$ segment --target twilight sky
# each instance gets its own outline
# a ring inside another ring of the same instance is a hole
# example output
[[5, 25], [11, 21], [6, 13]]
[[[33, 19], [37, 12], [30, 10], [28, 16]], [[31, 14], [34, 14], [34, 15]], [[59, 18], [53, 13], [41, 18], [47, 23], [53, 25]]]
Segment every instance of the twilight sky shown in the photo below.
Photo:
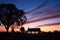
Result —
[[[27, 14], [25, 14], [27, 18], [28, 19], [26, 24], [22, 25], [27, 29], [29, 27], [34, 28], [32, 27], [36, 27], [39, 28], [37, 27], [42, 28], [40, 29], [44, 31], [47, 30], [45, 31], [49, 30], [50, 32], [51, 29], [54, 30], [52, 29], [57, 30], [59, 29], [60, 31], [60, 0], [0, 0], [0, 4], [5, 3], [5, 4], [10, 3], [15, 4], [18, 9], [20, 9], [25, 10], [23, 11]], [[55, 25], [54, 26], [54, 24], [55, 24]], [[47, 26], [48, 26], [48, 27], [47, 28]]]

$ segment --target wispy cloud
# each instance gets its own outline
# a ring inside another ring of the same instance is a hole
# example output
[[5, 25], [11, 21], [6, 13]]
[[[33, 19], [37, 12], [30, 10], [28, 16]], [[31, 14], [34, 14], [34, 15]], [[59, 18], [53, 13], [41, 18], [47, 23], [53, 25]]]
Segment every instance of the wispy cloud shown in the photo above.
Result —
[[47, 26], [48, 27], [49, 26], [60, 25], [60, 22], [56, 23], [47, 24], [35, 26], [38, 27], [42, 27]]
[[46, 6], [46, 5], [48, 2], [48, 0], [47, 0], [45, 1], [44, 2], [44, 3], [40, 5], [36, 8], [30, 11], [30, 13], [29, 11], [27, 15], [29, 16], [33, 14], [31, 13], [34, 13], [39, 9], [45, 6]]
[[31, 21], [25, 22], [27, 23], [31, 23], [41, 21], [48, 20], [56, 18], [60, 18], [60, 15], [55, 15], [57, 16], [48, 17], [41, 19], [39, 19]]
[[[60, 15], [60, 5], [58, 3], [57, 5], [51, 8], [44, 10], [46, 11], [38, 12], [32, 11], [31, 14], [26, 14], [26, 15], [29, 21], [30, 20], [39, 19], [52, 16], [58, 15]], [[40, 11], [38, 9], [35, 11]], [[36, 13], [33, 13], [34, 12]], [[52, 15], [52, 14], [53, 14], [54, 15]], [[29, 16], [30, 16], [30, 17], [29, 18]]]

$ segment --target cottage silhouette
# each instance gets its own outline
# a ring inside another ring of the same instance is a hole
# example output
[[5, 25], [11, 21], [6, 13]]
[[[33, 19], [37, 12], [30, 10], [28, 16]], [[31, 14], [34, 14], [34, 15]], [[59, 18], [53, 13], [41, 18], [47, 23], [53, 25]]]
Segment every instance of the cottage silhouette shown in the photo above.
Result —
[[27, 32], [30, 33], [34, 33], [32, 32], [36, 33], [40, 33], [41, 31], [41, 29], [39, 28], [28, 28]]

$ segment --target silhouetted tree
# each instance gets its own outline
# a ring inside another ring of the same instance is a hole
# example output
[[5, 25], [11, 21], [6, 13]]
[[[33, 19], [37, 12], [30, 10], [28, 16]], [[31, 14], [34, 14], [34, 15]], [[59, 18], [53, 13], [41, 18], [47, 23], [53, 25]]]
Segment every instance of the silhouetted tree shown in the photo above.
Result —
[[[18, 22], [16, 23], [20, 26], [23, 25], [26, 21], [26, 16], [24, 15], [24, 11], [23, 10], [19, 10], [14, 6], [16, 5], [10, 4], [0, 4], [0, 20], [1, 22], [5, 27], [8, 33], [8, 31], [9, 27], [13, 24], [15, 23], [13, 22]], [[21, 25], [20, 25], [20, 24], [21, 24]]]
[[2, 23], [2, 25], [3, 23], [8, 33], [9, 26], [10, 27], [13, 22], [12, 21], [12, 17], [11, 19], [12, 15], [14, 9], [15, 11], [15, 5], [11, 4], [0, 4], [0, 20]]
[[19, 17], [14, 17], [16, 18], [15, 21], [16, 21], [18, 26], [22, 26], [27, 20], [26, 16], [23, 14], [25, 14], [23, 10], [17, 10], [16, 13], [19, 13], [15, 15]]

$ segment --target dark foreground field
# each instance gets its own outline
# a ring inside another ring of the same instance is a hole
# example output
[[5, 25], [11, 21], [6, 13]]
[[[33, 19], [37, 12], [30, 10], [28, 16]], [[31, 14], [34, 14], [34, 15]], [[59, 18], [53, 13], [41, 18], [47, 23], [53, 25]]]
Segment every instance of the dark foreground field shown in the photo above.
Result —
[[16, 32], [18, 33], [6, 33], [2, 32], [1, 34], [0, 32], [0, 40], [60, 40], [60, 32], [56, 32], [50, 33], [52, 32], [45, 33], [47, 32], [42, 32], [38, 34], [32, 34], [22, 33]]

